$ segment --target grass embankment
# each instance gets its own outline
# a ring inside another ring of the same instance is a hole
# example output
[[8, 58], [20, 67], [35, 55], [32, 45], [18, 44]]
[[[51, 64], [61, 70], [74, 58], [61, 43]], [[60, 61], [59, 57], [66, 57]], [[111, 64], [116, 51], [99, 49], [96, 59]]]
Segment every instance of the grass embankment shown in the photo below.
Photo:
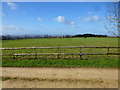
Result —
[[91, 67], [102, 68], [118, 68], [118, 60], [116, 59], [106, 59], [102, 60], [3, 60], [2, 62], [2, 66], [5, 67], [67, 67], [71, 68], [69, 67], [75, 67], [73, 68], [78, 67], [89, 67], [93, 68]]

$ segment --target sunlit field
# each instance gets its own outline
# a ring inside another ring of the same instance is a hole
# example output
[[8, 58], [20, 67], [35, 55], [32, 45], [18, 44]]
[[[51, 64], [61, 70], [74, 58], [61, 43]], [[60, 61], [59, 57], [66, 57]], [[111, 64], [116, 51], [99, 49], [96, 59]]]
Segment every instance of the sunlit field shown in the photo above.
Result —
[[[5, 59], [3, 57], [3, 66], [10, 66], [27, 67], [64, 67], [118, 67], [118, 56], [111, 55], [98, 55], [100, 56], [92, 55], [82, 56], [83, 60], [81, 60], [79, 55], [65, 55], [64, 58], [60, 58], [61, 57], [60, 55], [58, 59], [57, 57], [59, 56], [55, 56], [54, 57], [53, 59], [45, 59], [44, 58], [48, 57], [52, 57], [54, 56], [52, 55], [47, 55], [37, 56], [37, 57], [33, 55], [34, 56], [29, 56], [25, 55], [27, 56], [21, 56], [20, 55], [18, 59], [18, 56], [15, 57], [11, 56], [7, 57], [12, 59], [11, 60]], [[57, 47], [72, 46], [98, 46], [113, 47], [117, 47], [118, 45], [118, 38], [49, 38], [43, 39], [37, 38], [39, 39], [30, 39], [12, 40], [3, 40], [2, 43], [2, 47], [9, 47], [7, 48], [16, 47], [54, 47], [59, 46]], [[37, 50], [32, 49], [14, 50], [14, 54], [15, 53], [37, 53], [59, 53], [79, 53], [80, 51], [80, 49], [79, 48], [75, 49], [77, 48], [73, 49], [36, 49]], [[107, 53], [107, 49], [93, 49], [89, 48], [91, 49], [84, 49], [83, 48], [82, 53]], [[109, 52], [113, 53], [117, 53], [118, 51], [118, 49], [110, 49]], [[3, 53], [8, 53], [8, 52], [12, 54], [13, 52], [12, 50], [3, 50]], [[32, 59], [28, 58], [31, 57], [32, 57]], [[42, 57], [43, 59], [39, 59]], [[22, 58], [20, 59], [19, 59], [20, 57]], [[68, 59], [71, 58], [73, 59]]]
[[3, 40], [2, 43], [2, 47], [46, 47], [61, 46], [118, 46], [118, 38], [103, 38], [97, 37], [99, 38], [95, 38], [89, 37], [91, 38], [50, 38], [50, 39], [48, 38], [44, 39], [46, 38], [39, 39], [41, 38], [35, 39], [28, 39], [12, 40]]

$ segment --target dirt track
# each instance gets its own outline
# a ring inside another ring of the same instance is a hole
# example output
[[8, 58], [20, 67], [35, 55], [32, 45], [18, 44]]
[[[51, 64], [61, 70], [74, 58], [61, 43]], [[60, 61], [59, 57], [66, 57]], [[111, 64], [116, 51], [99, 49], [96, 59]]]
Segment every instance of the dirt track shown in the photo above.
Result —
[[116, 69], [109, 69], [91, 68], [11, 68], [7, 67], [9, 68], [4, 68], [2, 69], [4, 78], [5, 77], [17, 77], [17, 79], [11, 79], [3, 82], [3, 88], [117, 88], [118, 86], [118, 70]]

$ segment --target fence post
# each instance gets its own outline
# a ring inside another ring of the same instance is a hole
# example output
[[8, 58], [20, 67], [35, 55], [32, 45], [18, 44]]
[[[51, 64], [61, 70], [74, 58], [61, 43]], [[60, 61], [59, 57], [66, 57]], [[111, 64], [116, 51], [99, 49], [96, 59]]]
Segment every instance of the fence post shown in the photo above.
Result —
[[107, 55], [109, 52], [109, 47], [107, 47]]
[[109, 47], [107, 47], [107, 53], [109, 59]]
[[60, 55], [59, 46], [58, 48], [58, 54], [57, 58], [59, 59], [60, 58], [59, 53]]
[[14, 52], [14, 48], [12, 48], [12, 51], [13, 59], [15, 59]]
[[80, 47], [80, 60], [83, 60], [82, 55], [82, 47]]
[[37, 59], [37, 48], [36, 47], [34, 48], [35, 54], [35, 59]]

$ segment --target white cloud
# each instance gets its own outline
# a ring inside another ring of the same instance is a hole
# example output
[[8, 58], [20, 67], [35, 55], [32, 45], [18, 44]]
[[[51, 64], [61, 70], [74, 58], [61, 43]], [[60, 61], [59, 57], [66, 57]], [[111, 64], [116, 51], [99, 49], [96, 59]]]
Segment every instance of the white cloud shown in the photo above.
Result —
[[43, 18], [39, 17], [36, 19], [39, 21], [43, 21]]
[[71, 21], [73, 22], [70, 22], [71, 27], [75, 29], [78, 29], [78, 27], [75, 22]]
[[20, 35], [25, 34], [25, 32], [24, 28], [19, 27], [14, 25], [9, 25], [5, 26], [2, 26], [2, 35], [19, 35], [22, 34]]
[[92, 17], [88, 16], [90, 17], [87, 17], [83, 20], [86, 22], [88, 22], [92, 20]]
[[100, 17], [97, 15], [93, 16], [89, 16], [84, 19], [84, 23], [85, 22], [97, 21], [100, 20]]
[[55, 20], [60, 23], [62, 23], [66, 24], [66, 20], [64, 16], [58, 16]]
[[78, 17], [76, 18], [80, 20], [81, 18], [82, 17]]
[[77, 29], [78, 29], [78, 28], [75, 22], [73, 21], [69, 21], [63, 16], [58, 16], [58, 17], [54, 19], [56, 21], [63, 24], [70, 25], [72, 28]]
[[22, 28], [12, 25], [8, 25], [10, 26], [3, 26], [3, 30], [22, 30]]
[[67, 20], [64, 16], [57, 16], [59, 17], [55, 18], [55, 22], [56, 20], [57, 22], [69, 25], [75, 25], [76, 23], [72, 21], [71, 22]]
[[9, 2], [7, 4], [10, 8], [10, 9], [14, 10], [17, 9], [17, 5], [15, 3]]
[[93, 20], [97, 20], [96, 21], [100, 20], [100, 17], [96, 15], [97, 16], [93, 16]]
[[72, 21], [73, 22], [70, 22], [71, 25], [75, 25], [76, 23]]

